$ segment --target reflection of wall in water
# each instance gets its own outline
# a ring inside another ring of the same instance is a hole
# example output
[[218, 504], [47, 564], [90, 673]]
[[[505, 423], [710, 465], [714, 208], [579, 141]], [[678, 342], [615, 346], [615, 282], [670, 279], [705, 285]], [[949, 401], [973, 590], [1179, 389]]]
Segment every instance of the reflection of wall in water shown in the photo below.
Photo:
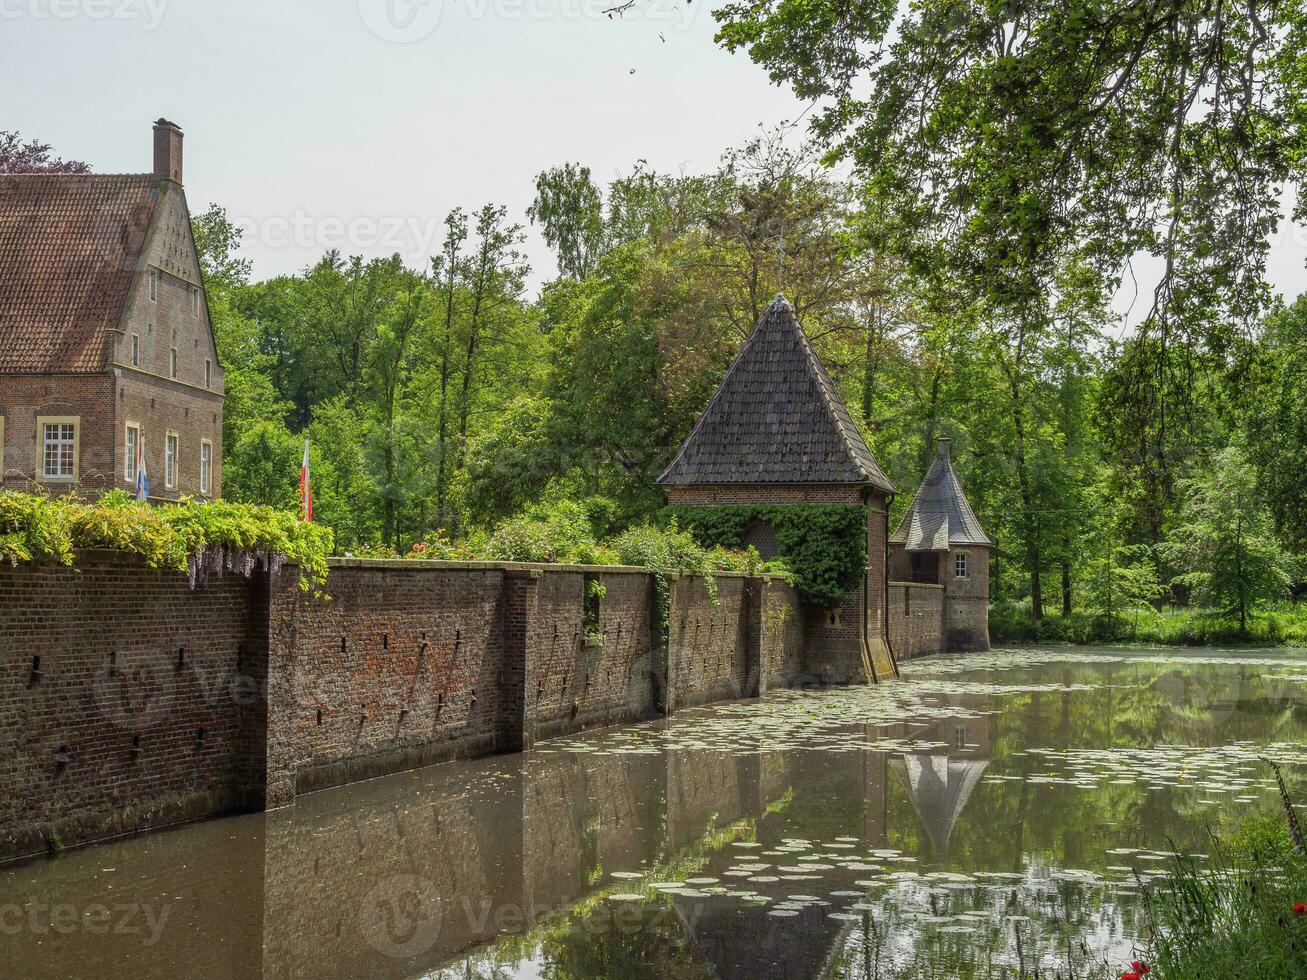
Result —
[[[430, 774], [402, 775], [369, 784], [366, 797], [351, 789], [302, 798], [297, 807], [268, 816], [264, 977], [335, 975], [407, 977], [464, 955], [502, 936], [501, 923], [511, 933], [565, 910], [596, 890], [614, 888], [611, 872], [672, 861], [710, 830], [760, 816], [787, 788], [783, 763], [774, 756], [676, 752], [655, 754], [554, 755], [525, 765], [520, 777], [485, 778], [497, 768], [483, 762], [433, 792]], [[436, 943], [412, 958], [386, 957], [372, 946], [359, 910], [392, 882], [414, 875], [433, 883], [446, 911]]]

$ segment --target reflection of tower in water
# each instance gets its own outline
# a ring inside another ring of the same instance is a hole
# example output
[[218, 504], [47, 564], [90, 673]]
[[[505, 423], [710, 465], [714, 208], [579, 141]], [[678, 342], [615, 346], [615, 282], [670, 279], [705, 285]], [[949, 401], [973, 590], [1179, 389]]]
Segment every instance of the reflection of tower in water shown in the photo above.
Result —
[[[929, 729], [918, 730], [915, 738], [924, 743], [935, 743], [919, 750], [900, 753], [889, 758], [889, 764], [907, 790], [915, 810], [932, 843], [934, 856], [939, 861], [947, 858], [951, 836], [970, 797], [988, 764], [990, 752], [990, 715], [981, 714], [975, 717], [960, 716], [937, 720]], [[983, 708], [985, 699], [979, 698], [974, 708]]]

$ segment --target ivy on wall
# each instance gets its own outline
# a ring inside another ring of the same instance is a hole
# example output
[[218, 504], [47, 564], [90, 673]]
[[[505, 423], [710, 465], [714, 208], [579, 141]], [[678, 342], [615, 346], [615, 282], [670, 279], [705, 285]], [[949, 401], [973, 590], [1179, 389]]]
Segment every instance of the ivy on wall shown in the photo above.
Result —
[[819, 608], [828, 609], [839, 606], [847, 593], [857, 587], [867, 570], [867, 531], [869, 512], [865, 506], [846, 505], [797, 504], [793, 505], [733, 505], [668, 507], [664, 512], [666, 519], [691, 532], [704, 547], [742, 548], [745, 531], [755, 523], [768, 523], [774, 528], [779, 552], [792, 573], [795, 587], [805, 601]]

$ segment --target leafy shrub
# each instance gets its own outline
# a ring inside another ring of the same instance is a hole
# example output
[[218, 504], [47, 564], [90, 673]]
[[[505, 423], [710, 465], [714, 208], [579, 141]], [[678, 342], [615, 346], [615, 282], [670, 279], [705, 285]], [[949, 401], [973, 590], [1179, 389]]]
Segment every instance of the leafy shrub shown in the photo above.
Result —
[[709, 552], [699, 544], [689, 532], [680, 530], [674, 522], [670, 527], [644, 525], [630, 529], [613, 540], [612, 546], [622, 564], [666, 571], [711, 572]]
[[184, 500], [176, 505], [159, 506], [137, 503], [127, 492], [115, 489], [93, 503], [0, 491], [0, 561], [52, 560], [70, 566], [78, 552], [101, 548], [136, 555], [150, 567], [186, 571], [193, 587], [211, 574], [232, 571], [249, 576], [257, 566], [276, 573], [287, 560], [298, 564], [301, 588], [319, 590], [327, 577], [327, 557], [332, 547], [332, 531], [323, 525], [302, 523], [295, 512], [225, 501], [199, 502]]
[[1033, 619], [1028, 604], [998, 603], [990, 608], [990, 633], [994, 643], [1133, 643], [1185, 646], [1252, 644], [1265, 645], [1302, 645], [1307, 642], [1307, 607], [1300, 607], [1286, 601], [1249, 617], [1245, 634], [1235, 614], [1166, 606], [1159, 611], [1148, 606], [1126, 610], [1113, 616], [1077, 611], [1070, 616], [1047, 616], [1039, 620]]
[[489, 536], [481, 550], [482, 557], [489, 560], [600, 565], [616, 563], [615, 555], [597, 541], [592, 520], [594, 515], [585, 502], [561, 501], [536, 506], [518, 516], [501, 523]]

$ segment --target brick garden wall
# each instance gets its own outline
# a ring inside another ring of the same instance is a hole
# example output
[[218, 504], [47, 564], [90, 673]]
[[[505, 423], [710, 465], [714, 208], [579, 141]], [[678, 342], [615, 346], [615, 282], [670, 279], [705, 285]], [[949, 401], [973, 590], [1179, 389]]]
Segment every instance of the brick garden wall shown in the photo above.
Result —
[[944, 588], [938, 585], [892, 582], [889, 586], [891, 645], [900, 662], [941, 651], [945, 599]]
[[[794, 682], [802, 673], [801, 611], [794, 591], [780, 580], [721, 574], [714, 606], [701, 579], [673, 579], [670, 592], [671, 642], [662, 650], [655, 579], [644, 571], [457, 563], [333, 561], [327, 602], [300, 592], [292, 570], [274, 579], [225, 576], [192, 590], [183, 574], [157, 572], [106, 554], [87, 558], [75, 569], [43, 565], [0, 568], [0, 787], [0, 858], [39, 852], [52, 834], [69, 844], [227, 811], [287, 805], [300, 793], [457, 757], [528, 748], [534, 740], [591, 726], [652, 717], [661, 704], [672, 708], [743, 696]], [[583, 636], [585, 582], [592, 577], [603, 584], [597, 644]]]
[[[536, 739], [826, 679], [809, 648], [816, 612], [802, 607], [793, 589], [777, 578], [719, 574], [715, 604], [701, 578], [670, 576], [665, 645], [655, 578], [642, 570], [474, 563], [333, 561], [327, 602], [300, 592], [293, 572], [250, 580], [226, 575], [192, 590], [183, 574], [157, 573], [112, 555], [91, 555], [74, 569], [47, 565], [0, 566], [0, 827], [0, 857], [37, 853], [51, 837], [70, 844], [237, 809], [276, 808], [305, 792], [454, 758], [529, 748]], [[940, 649], [944, 598], [941, 588], [891, 584], [890, 639], [902, 660]], [[586, 582], [602, 584], [597, 633], [587, 641], [584, 617]]]
[[283, 575], [273, 589], [270, 612], [268, 767], [269, 806], [285, 805], [298, 793], [497, 749], [501, 704], [499, 676], [503, 659], [502, 612], [504, 571], [496, 569], [442, 568], [424, 563], [377, 563], [335, 562], [329, 577], [330, 601], [317, 600], [299, 590], [292, 575]]
[[225, 577], [192, 591], [184, 574], [159, 575], [137, 565], [91, 554], [76, 567], [0, 565], [0, 793], [0, 857], [43, 851], [48, 834], [68, 843], [111, 836], [236, 808], [248, 794], [245, 723], [256, 699], [240, 683], [242, 659], [258, 652], [258, 602], [252, 600], [261, 583], [238, 577]]

